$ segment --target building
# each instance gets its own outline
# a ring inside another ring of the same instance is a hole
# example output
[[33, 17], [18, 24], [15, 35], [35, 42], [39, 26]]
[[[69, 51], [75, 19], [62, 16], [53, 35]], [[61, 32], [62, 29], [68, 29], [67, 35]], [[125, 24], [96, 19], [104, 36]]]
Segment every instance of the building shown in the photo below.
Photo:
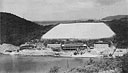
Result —
[[79, 44], [77, 43], [73, 44], [62, 44], [62, 48], [64, 51], [69, 50], [67, 51], [78, 50], [84, 50], [88, 48], [86, 44], [80, 43]]
[[55, 51], [59, 51], [63, 49], [61, 49], [61, 44], [47, 44], [47, 47], [50, 48]]
[[[72, 23], [64, 24], [60, 24], [56, 26], [50, 30], [40, 38], [43, 40], [54, 40], [52, 39], [56, 40], [54, 39], [60, 40], [69, 39], [67, 40], [72, 40], [72, 42], [74, 44], [61, 44], [61, 46], [62, 50], [66, 51], [66, 50], [68, 51], [73, 50], [71, 51], [76, 50], [88, 49], [86, 44], [86, 47], [85, 44], [76, 44], [79, 42], [74, 43], [73, 41], [76, 40], [83, 40], [81, 41], [85, 40], [83, 41], [89, 40], [93, 40], [106, 38], [110, 38], [114, 36], [115, 34], [106, 24], [102, 22], [97, 23], [93, 23], [93, 22], [91, 23]], [[100, 43], [95, 43], [94, 45], [94, 49], [92, 49], [98, 52], [98, 53], [103, 51], [109, 49], [109, 44], [104, 42], [98, 42]]]
[[19, 50], [22, 50], [27, 49], [32, 50], [36, 48], [37, 46], [33, 44], [23, 44], [25, 45], [21, 45]]
[[109, 42], [97, 41], [99, 42], [94, 43], [94, 49], [92, 50], [94, 50], [98, 53], [105, 53], [109, 54], [110, 50], [111, 51], [110, 47]]
[[94, 48], [99, 48], [100, 49], [105, 48], [109, 48], [109, 43], [107, 42], [99, 41], [95, 43], [94, 44]]
[[58, 50], [56, 49], [63, 51], [75, 51], [88, 49], [87, 45], [82, 43], [70, 43], [68, 44], [47, 44], [48, 49], [49, 48], [52, 48], [54, 50]]
[[127, 47], [126, 49], [123, 49], [117, 48], [114, 53], [113, 55], [114, 57], [117, 56], [122, 56], [128, 52], [128, 51]]
[[47, 44], [47, 47], [50, 48], [61, 48], [61, 44]]

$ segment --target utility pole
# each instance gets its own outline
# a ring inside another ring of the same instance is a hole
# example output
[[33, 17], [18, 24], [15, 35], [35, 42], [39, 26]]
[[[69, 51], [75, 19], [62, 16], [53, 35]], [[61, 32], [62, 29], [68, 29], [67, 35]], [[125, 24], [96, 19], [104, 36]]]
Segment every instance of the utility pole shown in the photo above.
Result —
[[0, 13], [0, 44], [2, 44], [2, 40], [1, 40], [2, 38], [1, 33], [2, 35], [1, 27], [2, 29], [1, 25], [2, 27], [2, 17]]

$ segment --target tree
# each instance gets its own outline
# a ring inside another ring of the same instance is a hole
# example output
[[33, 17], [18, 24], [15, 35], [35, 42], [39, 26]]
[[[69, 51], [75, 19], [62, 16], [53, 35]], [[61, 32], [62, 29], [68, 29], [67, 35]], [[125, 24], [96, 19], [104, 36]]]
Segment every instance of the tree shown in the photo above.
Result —
[[126, 54], [122, 57], [121, 56], [122, 63], [121, 61], [122, 65], [122, 73], [128, 73], [128, 53]]

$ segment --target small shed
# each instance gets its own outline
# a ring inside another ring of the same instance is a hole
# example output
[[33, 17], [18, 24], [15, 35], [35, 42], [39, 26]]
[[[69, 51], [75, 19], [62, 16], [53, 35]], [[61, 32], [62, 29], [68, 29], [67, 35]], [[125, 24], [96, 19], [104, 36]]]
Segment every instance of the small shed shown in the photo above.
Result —
[[128, 52], [128, 49], [123, 49], [117, 48], [114, 53], [113, 56], [122, 56]]
[[110, 49], [109, 44], [108, 42], [99, 41], [95, 43], [94, 44], [94, 50], [98, 53], [102, 52], [106, 50], [109, 50]]
[[29, 49], [30, 50], [35, 49], [37, 46], [33, 44], [23, 44], [25, 45], [21, 45], [19, 50]]
[[109, 43], [107, 42], [99, 41], [95, 43], [94, 44], [94, 48], [108, 48], [109, 47]]
[[50, 48], [61, 48], [61, 44], [47, 44], [47, 47]]
[[47, 47], [52, 49], [54, 51], [60, 51], [61, 49], [61, 44], [47, 44]]

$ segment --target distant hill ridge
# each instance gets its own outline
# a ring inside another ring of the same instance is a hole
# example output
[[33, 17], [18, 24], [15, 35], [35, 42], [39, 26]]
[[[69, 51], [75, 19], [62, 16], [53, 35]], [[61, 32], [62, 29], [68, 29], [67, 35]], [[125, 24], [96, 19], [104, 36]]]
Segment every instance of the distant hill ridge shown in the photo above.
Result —
[[35, 23], [27, 20], [23, 18], [22, 18], [10, 13], [0, 12], [0, 43], [7, 43], [15, 45], [19, 45], [28, 41], [29, 41], [33, 39], [40, 38], [42, 35], [43, 34], [45, 33], [53, 27], [53, 25], [46, 26], [42, 26]]
[[110, 20], [108, 21], [114, 20], [118, 20], [122, 18], [128, 18], [128, 15], [117, 15], [113, 16], [109, 16], [101, 19], [104, 20]]
[[118, 19], [119, 20], [115, 19], [110, 21], [105, 21], [105, 23], [116, 33], [116, 37], [115, 35], [113, 42], [117, 45], [118, 48], [128, 48], [128, 17], [125, 16], [125, 17]]

